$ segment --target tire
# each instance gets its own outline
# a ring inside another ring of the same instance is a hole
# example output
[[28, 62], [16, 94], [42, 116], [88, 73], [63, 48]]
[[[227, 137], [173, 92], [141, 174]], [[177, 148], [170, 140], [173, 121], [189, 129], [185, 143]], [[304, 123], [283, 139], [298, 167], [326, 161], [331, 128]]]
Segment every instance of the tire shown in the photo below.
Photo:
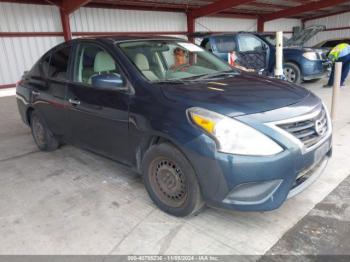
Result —
[[59, 143], [52, 133], [48, 128], [45, 122], [39, 114], [34, 111], [33, 111], [30, 116], [30, 124], [33, 138], [36, 144], [41, 151], [53, 151], [59, 147]]
[[179, 217], [183, 217], [197, 214], [204, 205], [196, 175], [191, 165], [184, 155], [175, 147], [168, 143], [163, 143], [161, 144], [151, 146], [144, 156], [142, 163], [142, 171], [144, 183], [147, 191], [150, 197], [157, 206], [166, 213]]
[[301, 72], [298, 66], [298, 65], [295, 64], [290, 62], [288, 62], [283, 65], [283, 71], [286, 78], [288, 82], [294, 83], [296, 84], [300, 84], [302, 79], [301, 78]]

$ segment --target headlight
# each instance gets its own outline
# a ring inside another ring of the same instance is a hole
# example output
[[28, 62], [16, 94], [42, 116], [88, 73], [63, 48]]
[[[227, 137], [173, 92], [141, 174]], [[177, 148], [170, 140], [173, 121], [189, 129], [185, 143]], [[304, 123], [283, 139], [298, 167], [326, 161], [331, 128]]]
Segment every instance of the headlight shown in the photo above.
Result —
[[218, 151], [225, 153], [244, 155], [249, 155], [264, 156], [277, 154], [283, 150], [278, 144], [257, 130], [249, 126], [238, 121], [225, 116], [202, 108], [195, 107], [188, 109], [189, 115], [194, 124], [199, 127], [215, 139]]
[[307, 59], [315, 61], [313, 60], [319, 60], [319, 57], [318, 57], [316, 52], [306, 52], [304, 54], [303, 52], [303, 56]]

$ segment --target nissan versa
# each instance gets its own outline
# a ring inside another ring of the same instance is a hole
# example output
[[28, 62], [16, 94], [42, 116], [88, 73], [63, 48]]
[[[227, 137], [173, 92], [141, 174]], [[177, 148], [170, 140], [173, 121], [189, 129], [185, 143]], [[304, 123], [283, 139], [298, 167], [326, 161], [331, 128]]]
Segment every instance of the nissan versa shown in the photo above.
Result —
[[19, 111], [23, 121], [31, 127], [33, 137], [40, 150], [53, 151], [64, 143], [72, 144], [111, 158], [132, 167], [143, 176], [145, 186], [151, 198], [160, 209], [175, 216], [184, 216], [197, 213], [205, 204], [216, 207], [249, 211], [264, 211], [278, 208], [286, 200], [304, 189], [317, 178], [324, 168], [332, 150], [331, 138], [332, 128], [327, 110], [319, 98], [309, 91], [291, 83], [236, 70], [212, 54], [195, 45], [180, 39], [165, 37], [135, 37], [77, 39], [61, 44], [46, 53], [21, 80], [17, 85], [17, 98]]

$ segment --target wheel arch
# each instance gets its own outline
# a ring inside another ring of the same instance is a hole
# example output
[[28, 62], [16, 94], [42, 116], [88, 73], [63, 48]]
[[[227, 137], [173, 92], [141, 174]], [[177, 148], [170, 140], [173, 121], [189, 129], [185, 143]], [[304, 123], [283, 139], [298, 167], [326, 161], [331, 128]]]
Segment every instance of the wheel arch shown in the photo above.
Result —
[[299, 69], [301, 69], [300, 62], [299, 64], [296, 60], [290, 59], [283, 61], [283, 64], [287, 63], [291, 63], [297, 66], [298, 66]]
[[136, 166], [138, 173], [142, 174], [141, 170], [142, 164], [144, 157], [147, 152], [152, 146], [157, 145], [163, 143], [168, 143], [170, 144], [179, 150], [186, 158], [189, 162], [191, 162], [190, 161], [177, 142], [170, 138], [163, 136], [159, 134], [153, 134], [143, 141], [138, 147], [136, 153]]

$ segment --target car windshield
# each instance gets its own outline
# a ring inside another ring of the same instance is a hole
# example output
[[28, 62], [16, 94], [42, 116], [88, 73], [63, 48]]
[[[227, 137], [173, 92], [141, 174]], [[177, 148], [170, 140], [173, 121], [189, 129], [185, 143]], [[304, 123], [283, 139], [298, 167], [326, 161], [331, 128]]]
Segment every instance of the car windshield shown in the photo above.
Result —
[[119, 43], [119, 46], [129, 59], [148, 80], [153, 82], [170, 81], [181, 81], [197, 79], [203, 80], [210, 76], [217, 77], [224, 76], [229, 72], [237, 72], [230, 66], [213, 55], [198, 46], [191, 43], [179, 40], [143, 40], [141, 41], [135, 41]]
[[[276, 35], [266, 35], [264, 36], [263, 36], [265, 40], [271, 44], [271, 45], [276, 46]], [[283, 43], [286, 43], [288, 39], [289, 38], [283, 37]]]

